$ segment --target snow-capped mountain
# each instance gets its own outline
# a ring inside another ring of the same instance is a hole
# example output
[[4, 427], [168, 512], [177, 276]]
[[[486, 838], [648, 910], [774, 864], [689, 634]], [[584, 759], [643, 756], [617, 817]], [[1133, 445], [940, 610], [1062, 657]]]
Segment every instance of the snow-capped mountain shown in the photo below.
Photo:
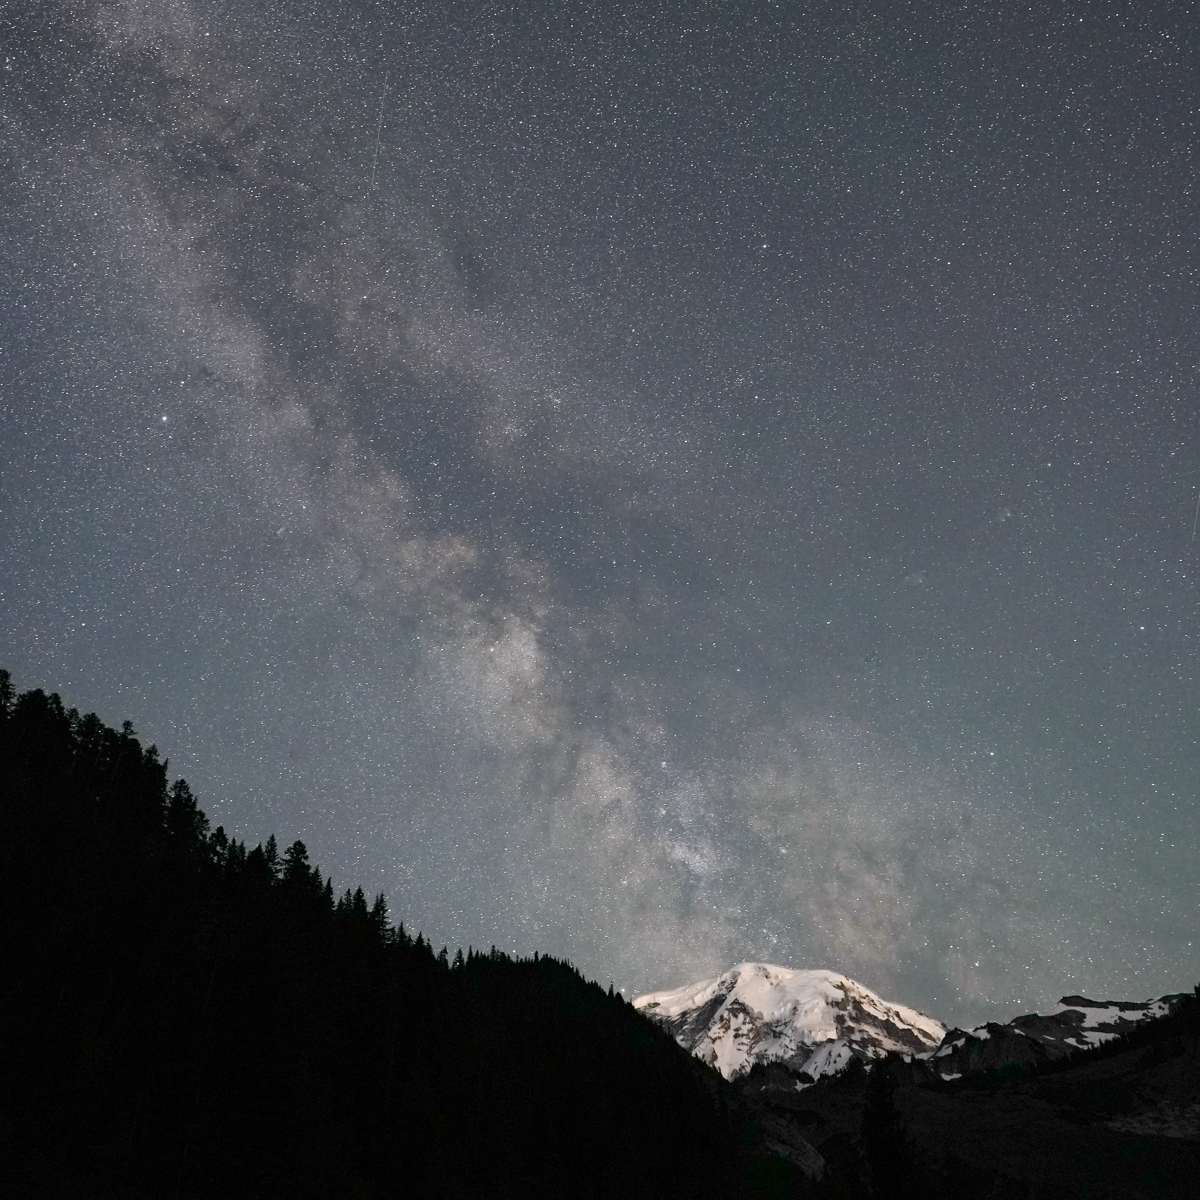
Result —
[[912, 1009], [884, 1001], [871, 990], [845, 976], [826, 970], [794, 970], [764, 963], [743, 963], [718, 977], [674, 990], [646, 994], [635, 999], [632, 1004], [668, 1030], [682, 1046], [719, 1070], [728, 1080], [745, 1073], [754, 1065], [778, 1062], [813, 1079], [840, 1071], [853, 1058], [868, 1059], [892, 1052], [928, 1056], [943, 1042], [946, 1030], [940, 1022]]
[[969, 1030], [950, 1029], [930, 1059], [937, 1074], [948, 1079], [1009, 1064], [1033, 1065], [1109, 1041], [1144, 1021], [1166, 1015], [1178, 997], [1171, 996], [1139, 1002], [1096, 1001], [1080, 996], [1067, 996], [1048, 1013], [1023, 1015], [1004, 1024], [988, 1023]]
[[839, 1073], [854, 1059], [867, 1060], [892, 1052], [929, 1061], [930, 1068], [943, 1078], [952, 1079], [1009, 1064], [1033, 1065], [1109, 1041], [1144, 1021], [1167, 1015], [1179, 996], [1136, 1002], [1091, 1000], [1081, 996], [1065, 996], [1049, 1013], [1023, 1015], [1003, 1024], [990, 1022], [968, 1030], [950, 1029], [923, 1013], [885, 1001], [871, 990], [841, 974], [823, 970], [794, 970], [764, 963], [742, 963], [720, 976], [674, 990], [650, 993], [636, 998], [632, 1004], [665, 1028], [685, 1048], [732, 1080], [756, 1065], [778, 1063], [809, 1080]]

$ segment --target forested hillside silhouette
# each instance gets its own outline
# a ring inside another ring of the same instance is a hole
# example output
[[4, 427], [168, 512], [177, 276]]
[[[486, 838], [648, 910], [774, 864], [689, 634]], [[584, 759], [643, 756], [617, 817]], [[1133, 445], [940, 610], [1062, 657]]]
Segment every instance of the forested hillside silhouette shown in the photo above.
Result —
[[6, 1196], [69, 1200], [229, 1197], [429, 1198], [794, 1197], [1068, 1200], [1192, 1197], [1200, 1170], [1200, 994], [1173, 996], [1170, 1013], [1102, 1046], [1039, 1065], [1017, 1064], [947, 1082], [930, 1063], [893, 1058], [797, 1089], [798, 1077], [780, 1063], [758, 1068], [729, 1085], [621, 999], [554, 958], [516, 959], [495, 950], [451, 954], [391, 923], [384, 898], [332, 886], [297, 839], [281, 852], [273, 837], [252, 848], [209, 823], [188, 786], [126, 724], [119, 732], [37, 690], [17, 696], [0, 670], [0, 1034], [0, 1183]]
[[16, 1195], [52, 1197], [438, 1197], [806, 1195], [811, 1187], [789, 1164], [752, 1153], [755, 1128], [732, 1090], [611, 992], [585, 981], [570, 964], [544, 957], [518, 960], [496, 951], [447, 954], [389, 921], [384, 899], [332, 887], [297, 840], [280, 853], [274, 838], [252, 849], [209, 823], [184, 780], [171, 781], [155, 747], [143, 748], [128, 722], [119, 732], [37, 690], [15, 696], [8, 674], [0, 672], [0, 860], [5, 890], [0, 983], [4, 1044], [0, 1115], [0, 1156]]

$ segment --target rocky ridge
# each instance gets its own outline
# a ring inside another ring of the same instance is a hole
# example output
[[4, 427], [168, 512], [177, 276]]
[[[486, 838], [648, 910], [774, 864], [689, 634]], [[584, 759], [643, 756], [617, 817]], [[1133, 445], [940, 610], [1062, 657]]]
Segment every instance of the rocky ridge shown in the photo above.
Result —
[[1173, 996], [1139, 1002], [1115, 1001], [1096, 1001], [1080, 996], [1066, 996], [1047, 1014], [1026, 1014], [1002, 1024], [989, 1022], [969, 1030], [949, 1029], [942, 1043], [929, 1057], [934, 1072], [946, 1080], [1014, 1064], [1030, 1066], [1064, 1057], [1074, 1051], [1100, 1045], [1117, 1037], [1145, 1021], [1166, 1015], [1179, 997]]
[[1097, 1001], [1078, 995], [1064, 997], [1048, 1014], [1025, 1014], [1005, 1023], [990, 1022], [967, 1030], [946, 1027], [932, 1017], [883, 999], [860, 983], [832, 971], [793, 969], [753, 962], [741, 964], [719, 976], [677, 989], [640, 995], [632, 1003], [674, 1036], [679, 1044], [732, 1080], [768, 1065], [785, 1069], [801, 1088], [820, 1078], [841, 1074], [853, 1061], [866, 1062], [894, 1052], [912, 1060], [926, 1060], [933, 1074], [947, 1081], [1009, 1065], [1034, 1066], [1109, 1041], [1145, 1021], [1167, 1015], [1179, 996], [1142, 1001]]

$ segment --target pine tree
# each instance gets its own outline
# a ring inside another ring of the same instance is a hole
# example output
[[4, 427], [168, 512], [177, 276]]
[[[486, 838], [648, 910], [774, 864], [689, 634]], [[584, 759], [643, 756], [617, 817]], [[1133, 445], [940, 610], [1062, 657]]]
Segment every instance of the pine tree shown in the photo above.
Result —
[[[170, 788], [166, 811], [166, 821], [168, 832], [190, 848], [199, 848], [205, 843], [208, 831], [208, 819], [200, 809], [195, 798], [184, 779], [179, 779]], [[147, 766], [157, 766], [157, 751], [151, 746], [148, 756]]]
[[286, 851], [283, 858], [282, 871], [282, 881], [293, 886], [311, 881], [311, 874], [308, 861], [308, 854], [305, 844], [300, 840], [296, 840]]
[[222, 826], [218, 826], [208, 839], [210, 852], [214, 860], [220, 864], [226, 861], [230, 845], [229, 840]]
[[273, 878], [277, 878], [279, 873], [280, 865], [278, 848], [275, 835], [271, 833], [263, 850], [263, 858]]
[[376, 897], [369, 914], [368, 919], [370, 927], [374, 935], [381, 941], [386, 940], [388, 932], [387, 909], [386, 898], [382, 892]]
[[874, 1195], [880, 1200], [908, 1200], [919, 1193], [917, 1164], [904, 1130], [896, 1102], [898, 1063], [889, 1058], [877, 1061], [871, 1066], [862, 1123], [863, 1145], [870, 1169]]

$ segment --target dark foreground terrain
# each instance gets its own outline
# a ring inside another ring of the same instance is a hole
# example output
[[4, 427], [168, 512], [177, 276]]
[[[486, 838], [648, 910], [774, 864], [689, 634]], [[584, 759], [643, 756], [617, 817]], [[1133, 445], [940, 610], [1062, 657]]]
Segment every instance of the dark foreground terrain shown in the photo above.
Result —
[[1200, 1195], [1200, 996], [1181, 996], [1171, 1013], [1101, 1047], [1034, 1067], [1011, 1064], [951, 1082], [938, 1079], [925, 1063], [895, 1060], [870, 1071], [856, 1070], [797, 1092], [795, 1078], [781, 1067], [758, 1068], [734, 1085], [795, 1125], [824, 1157], [831, 1182], [853, 1194], [871, 1191], [880, 1196], [1012, 1197], [1017, 1198], [1195, 1197]]
[[210, 825], [183, 781], [170, 782], [157, 750], [36, 690], [17, 697], [0, 671], [0, 865], [6, 894], [0, 928], [0, 1172], [5, 1196], [54, 1198], [249, 1197], [429, 1198], [538, 1197], [959, 1197], [982, 1198], [1196, 1197], [1200, 1191], [1200, 999], [1181, 996], [1170, 1013], [1099, 1049], [1035, 1065], [1011, 1063], [948, 1083], [921, 1063], [887, 1062], [799, 1089], [783, 1067], [759, 1068], [731, 1086], [623, 1001], [550, 957], [516, 960], [494, 950], [450, 954], [390, 923], [383, 898], [334, 889], [297, 841], [281, 853], [273, 839], [252, 849]]

